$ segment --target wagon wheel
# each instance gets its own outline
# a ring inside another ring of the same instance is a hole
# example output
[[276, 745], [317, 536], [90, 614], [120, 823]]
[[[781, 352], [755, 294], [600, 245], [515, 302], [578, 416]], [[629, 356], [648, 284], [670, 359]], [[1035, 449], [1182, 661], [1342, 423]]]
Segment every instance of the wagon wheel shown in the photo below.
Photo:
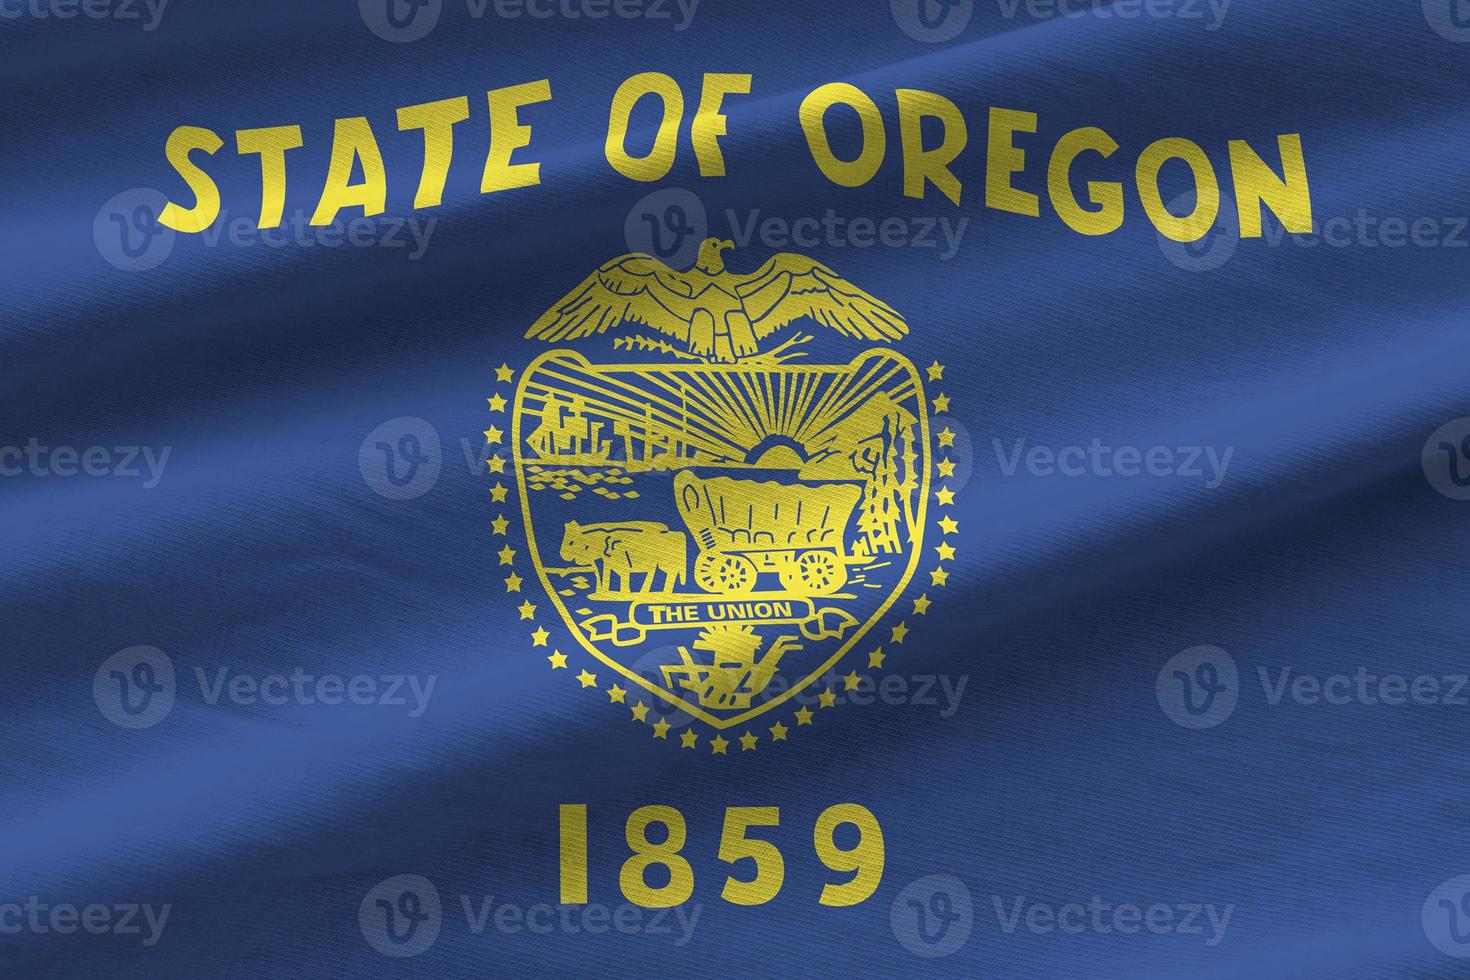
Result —
[[782, 570], [781, 577], [783, 584], [788, 590], [809, 595], [826, 595], [838, 589], [846, 580], [846, 570], [831, 553], [820, 551], [812, 551], [800, 555], [793, 563]]
[[718, 594], [729, 594], [749, 591], [755, 583], [757, 571], [750, 561], [742, 556], [724, 554], [716, 552], [702, 552], [696, 560], [694, 572], [695, 582], [705, 591]]

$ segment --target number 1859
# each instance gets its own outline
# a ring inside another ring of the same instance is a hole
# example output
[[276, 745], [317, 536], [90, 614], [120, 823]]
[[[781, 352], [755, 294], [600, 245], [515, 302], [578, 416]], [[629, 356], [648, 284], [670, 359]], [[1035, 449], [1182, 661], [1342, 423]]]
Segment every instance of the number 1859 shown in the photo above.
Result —
[[[667, 908], [689, 901], [694, 889], [694, 871], [682, 853], [688, 836], [684, 815], [676, 808], [656, 805], [638, 808], [628, 817], [624, 834], [632, 854], [624, 861], [618, 878], [626, 901], [645, 908]], [[873, 813], [859, 804], [845, 803], [829, 807], [818, 816], [813, 833], [815, 854], [829, 870], [853, 874], [848, 880], [824, 884], [820, 897], [821, 905], [839, 907], [860, 904], [873, 894], [881, 881], [885, 859], [883, 833]], [[725, 879], [721, 897], [732, 904], [754, 906], [774, 900], [785, 880], [785, 858], [773, 842], [750, 836], [754, 830], [779, 826], [779, 807], [728, 807], [718, 850], [719, 860], [732, 864], [748, 859], [754, 864], [754, 877], [742, 878], [731, 874]], [[588, 805], [566, 803], [560, 807], [560, 903], [581, 905], [588, 902]], [[857, 828], [858, 842], [850, 850], [838, 847], [836, 829], [845, 823]], [[658, 887], [648, 885], [645, 872], [656, 865], [668, 869], [668, 883]], [[666, 837], [656, 844], [649, 839], [649, 828], [657, 823], [667, 829]]]

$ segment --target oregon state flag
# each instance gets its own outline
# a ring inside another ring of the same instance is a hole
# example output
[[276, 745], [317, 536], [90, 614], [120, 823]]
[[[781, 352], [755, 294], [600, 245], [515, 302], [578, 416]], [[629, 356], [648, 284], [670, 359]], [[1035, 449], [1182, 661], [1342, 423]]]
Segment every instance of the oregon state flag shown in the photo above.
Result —
[[1463, 780], [1470, 701], [1465, 524], [1470, 509], [1468, 7], [1457, 0], [1285, 4], [1254, 0], [866, 0], [838, 5], [727, 0], [348, 0], [209, 5], [178, 0], [0, 0], [8, 200], [0, 313], [0, 520], [7, 669], [0, 690], [0, 974], [9, 977], [636, 977], [1461, 977], [1470, 961], [1470, 833]]

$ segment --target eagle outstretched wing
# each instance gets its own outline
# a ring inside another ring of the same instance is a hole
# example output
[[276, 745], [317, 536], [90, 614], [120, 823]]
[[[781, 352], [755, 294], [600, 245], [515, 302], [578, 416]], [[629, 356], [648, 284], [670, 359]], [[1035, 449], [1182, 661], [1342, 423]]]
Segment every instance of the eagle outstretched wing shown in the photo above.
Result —
[[799, 318], [808, 317], [847, 336], [873, 341], [894, 341], [906, 335], [908, 328], [902, 316], [888, 305], [839, 276], [821, 263], [796, 253], [782, 253], [773, 257], [757, 272], [740, 278], [735, 288], [757, 337], [762, 339]]
[[555, 342], [584, 337], [601, 332], [626, 320], [643, 323], [663, 333], [687, 342], [694, 310], [691, 286], [683, 276], [647, 254], [631, 253], [607, 262], [538, 319], [527, 331], [526, 337]]

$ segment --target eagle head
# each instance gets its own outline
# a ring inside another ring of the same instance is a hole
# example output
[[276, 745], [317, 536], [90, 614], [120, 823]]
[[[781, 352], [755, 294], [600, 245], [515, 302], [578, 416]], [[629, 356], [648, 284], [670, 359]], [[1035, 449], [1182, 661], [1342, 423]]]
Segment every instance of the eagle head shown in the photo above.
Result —
[[726, 271], [721, 254], [723, 250], [735, 248], [734, 242], [712, 238], [707, 238], [701, 243], [695, 268], [710, 275], [718, 275]]

